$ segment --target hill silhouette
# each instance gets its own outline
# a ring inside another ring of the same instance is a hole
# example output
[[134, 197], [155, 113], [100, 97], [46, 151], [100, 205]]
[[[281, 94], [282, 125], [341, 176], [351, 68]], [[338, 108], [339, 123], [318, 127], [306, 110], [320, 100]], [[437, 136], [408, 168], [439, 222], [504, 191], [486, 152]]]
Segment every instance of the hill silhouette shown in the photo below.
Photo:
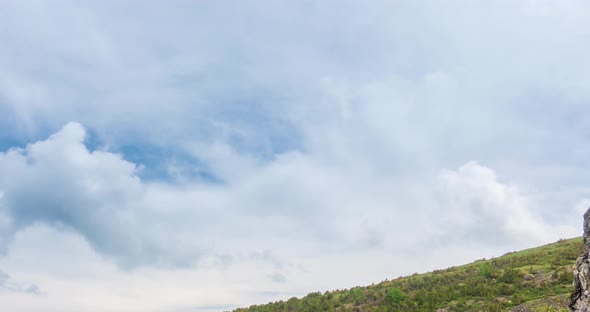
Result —
[[479, 260], [465, 265], [383, 281], [373, 285], [342, 290], [311, 293], [302, 298], [292, 298], [282, 301], [236, 309], [234, 312], [283, 312], [352, 311], [356, 312], [373, 311], [385, 312], [394, 311], [436, 312], [465, 311], [497, 311], [534, 312], [567, 311], [568, 296], [572, 292], [573, 268], [577, 257], [582, 253], [584, 248], [582, 238], [579, 237], [517, 252], [512, 252], [496, 258]]

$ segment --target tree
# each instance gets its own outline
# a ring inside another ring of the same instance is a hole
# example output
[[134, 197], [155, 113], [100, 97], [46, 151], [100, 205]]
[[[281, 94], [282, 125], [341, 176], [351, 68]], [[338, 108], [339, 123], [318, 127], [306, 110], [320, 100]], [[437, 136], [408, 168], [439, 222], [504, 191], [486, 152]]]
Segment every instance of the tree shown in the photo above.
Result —
[[405, 299], [405, 295], [400, 288], [392, 288], [387, 294], [387, 301], [392, 305], [399, 305]]

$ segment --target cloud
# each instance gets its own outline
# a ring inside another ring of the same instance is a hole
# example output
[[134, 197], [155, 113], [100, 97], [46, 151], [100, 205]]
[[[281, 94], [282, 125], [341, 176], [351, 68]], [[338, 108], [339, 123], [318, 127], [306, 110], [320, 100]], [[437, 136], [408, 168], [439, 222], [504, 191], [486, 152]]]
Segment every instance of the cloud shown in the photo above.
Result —
[[10, 275], [0, 270], [0, 292], [4, 291], [7, 292], [24, 293], [32, 295], [40, 295], [43, 293], [38, 286], [34, 284], [24, 283], [18, 282], [12, 279]]
[[[3, 41], [9, 43], [1, 56], [5, 70], [0, 89], [5, 96], [1, 110], [7, 119], [7, 132], [20, 139], [40, 138], [71, 120], [80, 121], [113, 145], [149, 144], [176, 151], [181, 144], [227, 141], [239, 150], [272, 157], [273, 153], [302, 148], [306, 139], [300, 137], [307, 129], [300, 124], [315, 119], [320, 123], [337, 111], [330, 105], [321, 111], [322, 104], [348, 99], [344, 93], [337, 98], [322, 97], [328, 92], [338, 92], [338, 85], [348, 85], [343, 91], [350, 93], [380, 87], [382, 98], [378, 105], [370, 105], [370, 124], [384, 133], [383, 122], [391, 118], [397, 134], [412, 133], [413, 144], [439, 150], [440, 140], [430, 140], [430, 136], [445, 138], [466, 129], [473, 131], [447, 148], [448, 157], [478, 152], [477, 139], [490, 141], [489, 150], [504, 150], [507, 145], [527, 144], [528, 157], [534, 157], [542, 146], [537, 140], [526, 140], [529, 136], [559, 144], [559, 133], [547, 136], [537, 125], [546, 123], [532, 116], [528, 107], [551, 95], [561, 105], [551, 105], [557, 116], [581, 107], [580, 101], [588, 97], [583, 88], [586, 44], [582, 39], [587, 5], [574, 1], [569, 5], [524, 2], [489, 5], [489, 10], [476, 5], [433, 4], [426, 2], [377, 2], [370, 6], [330, 1], [319, 4], [288, 3], [259, 5], [255, 2], [241, 4], [240, 10], [229, 10], [222, 1], [211, 4], [188, 4], [179, 9], [151, 3], [138, 10], [129, 10], [128, 4], [94, 5], [90, 3], [7, 5], [0, 20], [14, 32], [3, 33]], [[42, 75], [35, 70], [41, 62], [53, 70]], [[176, 21], [157, 27], [147, 22], [159, 19]], [[21, 15], [34, 17], [36, 24], [28, 25], [25, 19], [12, 18]], [[512, 132], [524, 133], [506, 141], [497, 140]], [[331, 79], [336, 86], [327, 91], [325, 81]], [[363, 106], [365, 98], [356, 98], [356, 106]], [[166, 128], [165, 133], [150, 126], [156, 124]], [[294, 111], [303, 114], [304, 120], [294, 117]], [[581, 119], [572, 123], [584, 127]], [[130, 12], [124, 17], [116, 12]], [[498, 125], [501, 116], [508, 117]]]
[[61, 130], [44, 141], [40, 141], [29, 145], [25, 148], [16, 148], [0, 154], [0, 169], [3, 173], [0, 183], [3, 192], [2, 205], [6, 220], [3, 227], [17, 231], [40, 222], [78, 232], [84, 236], [97, 251], [113, 255], [123, 265], [140, 262], [157, 264], [163, 247], [153, 240], [148, 239], [139, 218], [137, 206], [144, 196], [145, 189], [136, 175], [137, 166], [122, 159], [120, 155], [99, 151], [89, 151], [84, 144], [85, 130], [79, 123], [69, 123]]
[[287, 281], [287, 277], [283, 274], [279, 272], [274, 272], [271, 274], [269, 274], [269, 277], [273, 282], [278, 283], [286, 283]]
[[[532, 211], [532, 199], [517, 188], [497, 181], [495, 172], [474, 162], [468, 163], [456, 170], [442, 171], [438, 184], [423, 184], [419, 193], [413, 193], [414, 183], [399, 189], [400, 182], [417, 183], [415, 179], [383, 178], [383, 173], [376, 172], [363, 176], [357, 167], [336, 170], [322, 166], [310, 155], [291, 153], [283, 155], [267, 165], [256, 165], [257, 169], [247, 176], [236, 176], [225, 184], [217, 185], [197, 181], [182, 185], [142, 181], [137, 175], [138, 167], [116, 154], [99, 150], [89, 151], [84, 142], [85, 130], [79, 123], [69, 123], [60, 131], [44, 140], [0, 154], [0, 170], [5, 173], [0, 180], [5, 250], [15, 233], [39, 222], [82, 235], [97, 252], [110, 256], [122, 267], [131, 268], [139, 266], [191, 266], [205, 257], [217, 255], [216, 261], [227, 267], [245, 259], [253, 259], [280, 269], [287, 264], [281, 259], [292, 252], [278, 247], [279, 241], [289, 240], [294, 252], [308, 243], [312, 249], [322, 246], [328, 252], [372, 249], [411, 250], [416, 243], [428, 241], [427, 233], [421, 233], [411, 224], [417, 220], [443, 239], [447, 236], [456, 239], [466, 234], [481, 243], [503, 244], [543, 242], [555, 237], [546, 220]], [[410, 205], [414, 210], [400, 209]], [[212, 244], [213, 239], [223, 243]]]
[[471, 239], [483, 243], [505, 245], [515, 242], [520, 243], [528, 243], [535, 242], [539, 244], [555, 238], [558, 231], [550, 226], [540, 215], [536, 215], [534, 197], [525, 193], [515, 185], [505, 184], [499, 181], [494, 171], [475, 162], [469, 162], [455, 171], [447, 170], [440, 174], [441, 205], [446, 208], [441, 213], [441, 226], [445, 228], [448, 234], [455, 235], [468, 232]]

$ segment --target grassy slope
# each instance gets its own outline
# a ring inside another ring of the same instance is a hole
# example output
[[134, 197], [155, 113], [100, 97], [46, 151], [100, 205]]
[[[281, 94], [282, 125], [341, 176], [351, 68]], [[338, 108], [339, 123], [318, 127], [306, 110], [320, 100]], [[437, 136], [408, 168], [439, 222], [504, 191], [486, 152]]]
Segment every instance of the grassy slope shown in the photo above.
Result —
[[543, 246], [509, 254], [488, 260], [483, 259], [466, 265], [388, 280], [369, 286], [322, 293], [312, 293], [302, 298], [292, 298], [288, 300], [238, 309], [234, 312], [254, 311], [258, 312], [291, 311], [438, 311], [559, 311], [565, 307], [566, 297], [572, 290], [572, 269], [576, 259], [583, 251], [582, 238], [574, 238]]

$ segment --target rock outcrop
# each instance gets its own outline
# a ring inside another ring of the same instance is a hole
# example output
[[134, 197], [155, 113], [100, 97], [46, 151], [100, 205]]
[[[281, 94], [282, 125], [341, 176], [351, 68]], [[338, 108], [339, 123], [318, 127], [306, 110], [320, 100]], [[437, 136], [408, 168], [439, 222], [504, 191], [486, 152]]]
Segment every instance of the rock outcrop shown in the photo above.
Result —
[[574, 292], [572, 293], [569, 306], [571, 311], [580, 312], [590, 312], [590, 263], [589, 259], [590, 249], [590, 207], [584, 215], [584, 221], [583, 225], [584, 233], [583, 239], [584, 243], [584, 253], [577, 259], [574, 270]]

